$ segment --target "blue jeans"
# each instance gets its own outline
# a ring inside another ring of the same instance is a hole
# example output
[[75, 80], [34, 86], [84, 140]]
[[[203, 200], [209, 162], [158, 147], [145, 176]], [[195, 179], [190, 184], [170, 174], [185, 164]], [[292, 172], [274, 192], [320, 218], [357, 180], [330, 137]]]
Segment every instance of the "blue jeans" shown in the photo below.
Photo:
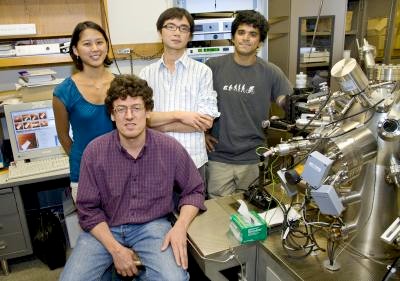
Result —
[[[133, 249], [138, 255], [145, 268], [135, 280], [161, 280], [172, 281], [189, 280], [189, 275], [186, 270], [176, 264], [172, 249], [170, 246], [165, 251], [161, 252], [161, 246], [166, 234], [171, 228], [171, 223], [165, 218], [161, 218], [144, 224], [128, 224], [110, 228], [115, 239], [125, 246]], [[103, 275], [113, 262], [112, 257], [100, 242], [88, 232], [82, 232], [74, 249], [65, 266], [60, 278], [61, 281], [92, 281], [104, 280]]]

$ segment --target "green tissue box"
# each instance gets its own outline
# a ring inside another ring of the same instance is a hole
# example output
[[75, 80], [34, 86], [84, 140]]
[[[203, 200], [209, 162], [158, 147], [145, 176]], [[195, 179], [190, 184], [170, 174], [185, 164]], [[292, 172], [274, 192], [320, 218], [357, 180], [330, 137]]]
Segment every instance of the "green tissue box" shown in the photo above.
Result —
[[250, 211], [251, 217], [251, 221], [249, 221], [242, 215], [238, 213], [231, 215], [230, 229], [234, 235], [240, 243], [247, 243], [255, 241], [262, 240], [266, 239], [267, 235], [267, 226], [265, 221], [254, 211]]

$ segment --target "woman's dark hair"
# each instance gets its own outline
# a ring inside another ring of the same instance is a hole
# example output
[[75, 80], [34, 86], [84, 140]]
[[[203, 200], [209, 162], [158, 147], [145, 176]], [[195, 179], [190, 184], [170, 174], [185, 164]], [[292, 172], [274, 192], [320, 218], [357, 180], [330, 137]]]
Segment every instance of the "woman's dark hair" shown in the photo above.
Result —
[[257, 11], [249, 10], [245, 10], [247, 11], [242, 11], [238, 12], [232, 24], [231, 30], [232, 38], [233, 38], [240, 24], [246, 24], [250, 25], [259, 30], [260, 34], [260, 42], [264, 42], [265, 38], [266, 39], [269, 28], [269, 26], [268, 22], [264, 16], [258, 12]]
[[190, 27], [190, 34], [193, 34], [194, 30], [194, 20], [191, 14], [186, 10], [182, 8], [177, 7], [173, 7], [164, 11], [159, 17], [156, 24], [157, 28], [157, 29], [160, 33], [166, 21], [168, 20], [178, 18], [176, 19], [181, 19], [184, 17], [188, 20]]
[[113, 102], [118, 99], [125, 100], [128, 96], [133, 97], [142, 97], [144, 102], [146, 111], [152, 111], [154, 106], [153, 95], [153, 91], [151, 87], [149, 87], [146, 81], [134, 75], [125, 74], [123, 75], [119, 75], [114, 78], [110, 85], [110, 87], [107, 92], [107, 95], [105, 99], [105, 104], [109, 113], [111, 114], [113, 109]]
[[[74, 46], [76, 48], [78, 43], [80, 39], [80, 36], [83, 31], [87, 29], [93, 29], [99, 31], [103, 36], [107, 44], [108, 49], [109, 47], [109, 41], [106, 33], [102, 27], [96, 23], [95, 23], [91, 21], [84, 21], [86, 22], [81, 22], [76, 25], [72, 34], [71, 39], [69, 53], [72, 59], [75, 66], [78, 70], [83, 70], [83, 66], [82, 62], [80, 58], [74, 54], [73, 49]], [[108, 56], [107, 54], [104, 60], [104, 64], [105, 66], [109, 66], [112, 62]]]

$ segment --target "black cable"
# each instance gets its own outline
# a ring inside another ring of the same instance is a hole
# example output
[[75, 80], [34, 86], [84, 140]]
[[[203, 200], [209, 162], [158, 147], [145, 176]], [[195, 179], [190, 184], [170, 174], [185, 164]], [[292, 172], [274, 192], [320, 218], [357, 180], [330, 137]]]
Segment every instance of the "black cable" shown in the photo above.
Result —
[[[360, 128], [361, 127], [355, 127], [349, 130], [350, 131], [345, 131], [337, 135], [331, 136], [329, 136], [325, 137], [325, 136], [313, 138], [306, 138], [298, 140], [297, 139], [293, 139], [289, 141], [288, 142], [288, 143], [300, 141], [307, 140], [311, 140], [309, 141], [316, 140], [323, 140], [336, 138], [340, 137]], [[368, 120], [362, 123], [362, 126], [366, 124], [371, 120], [374, 115], [375, 114], [371, 114], [371, 115], [368, 119]]]
[[322, 139], [317, 139], [317, 141], [314, 146], [310, 149], [311, 150], [299, 160], [293, 163], [288, 169], [289, 170], [295, 167], [302, 162], [307, 159], [310, 154], [320, 145]]
[[314, 227], [314, 225], [307, 220], [307, 214], [308, 212], [306, 208], [307, 204], [306, 201], [304, 204], [304, 201], [301, 205], [301, 210], [303, 214], [304, 226], [306, 231], [304, 232], [299, 232], [304, 236], [302, 237], [307, 237], [307, 244], [304, 244], [306, 245], [301, 247], [304, 248], [311, 247], [310, 251], [307, 255], [311, 253], [312, 251], [319, 250], [325, 252], [325, 250], [319, 246], [319, 245], [315, 237], [315, 233], [320, 230], [320, 228]]
[[390, 280], [390, 277], [394, 274], [395, 274], [397, 270], [400, 267], [396, 264], [399, 262], [400, 258], [400, 257], [397, 257], [390, 266], [389, 266], [387, 271], [385, 275], [382, 280], [382, 281], [386, 281]]
[[[297, 141], [308, 140], [317, 140], [316, 144], [310, 150], [306, 155], [296, 162], [291, 166], [288, 168], [290, 169], [296, 166], [300, 163], [304, 161], [315, 149], [315, 148], [319, 146], [320, 142], [325, 139], [329, 139], [338, 137], [346, 134], [358, 128], [356, 127], [354, 128], [341, 134], [334, 136], [329, 136], [321, 137], [310, 139], [292, 140], [291, 142]], [[326, 126], [329, 126], [334, 124], [338, 125], [338, 122], [342, 121], [351, 117], [353, 117], [366, 112], [372, 109], [377, 105], [383, 101], [385, 100], [383, 99], [382, 99], [376, 103], [372, 106], [359, 112], [344, 118], [332, 122], [327, 124]], [[372, 114], [369, 119], [365, 122], [362, 124], [364, 125], [368, 123], [372, 118], [375, 114]], [[333, 128], [331, 132], [332, 133], [334, 128]]]
[[[252, 187], [257, 180], [258, 182], [259, 176], [259, 174], [248, 186], [247, 188], [249, 189], [239, 189], [237, 190], [245, 191], [249, 190], [251, 187], [251, 185]], [[259, 156], [261, 156], [260, 154]]]
[[382, 99], [373, 105], [361, 111], [356, 113], [342, 118], [331, 122], [327, 124], [325, 125], [327, 126], [331, 126], [329, 125], [335, 124], [344, 120], [354, 117], [370, 110], [374, 108], [379, 104], [385, 100], [386, 99]]
[[301, 134], [303, 132], [305, 132], [305, 130], [312, 122], [313, 121], [322, 113], [322, 111], [324, 108], [328, 103], [332, 95], [332, 92], [329, 90], [326, 101], [320, 106], [318, 110], [305, 126], [298, 131], [295, 136], [297, 136]]
[[130, 70], [132, 76], [133, 74], [133, 59], [132, 52], [129, 53], [130, 63]]
[[[113, 58], [113, 60], [115, 64], [119, 74], [120, 75], [122, 74], [119, 67], [118, 62], [117, 62], [113, 47], [111, 39], [110, 30], [108, 21], [107, 16], [104, 17], [107, 29], [110, 48]], [[105, 15], [107, 15], [105, 4], [104, 0], [102, 0], [101, 3], [102, 3], [101, 7], [102, 11], [102, 14]]]
[[161, 56], [164, 51], [164, 49], [163, 44], [160, 49], [154, 53], [150, 55], [143, 55], [138, 53], [134, 50], [132, 49], [130, 50], [132, 54], [133, 54], [140, 59], [145, 60], [152, 60], [156, 58], [161, 57]]
[[[359, 128], [357, 127], [355, 127], [350, 130], [337, 135], [326, 137], [307, 138], [299, 139], [292, 139], [286, 142], [288, 143], [297, 142], [307, 140], [311, 140], [309, 141], [315, 140], [319, 140], [330, 139], [340, 137], [357, 129]], [[325, 126], [329, 126], [337, 123], [352, 117], [354, 117], [363, 113], [367, 112], [372, 109], [380, 103], [384, 101], [384, 99], [381, 99], [381, 100], [374, 104], [374, 105], [367, 108], [361, 111], [349, 116], [343, 118], [338, 120], [336, 120], [325, 125]], [[375, 115], [373, 114], [368, 118], [369, 119], [361, 124], [364, 125], [368, 123], [372, 118]]]
[[[304, 215], [306, 212], [305, 208], [305, 204], [302, 204], [303, 217], [305, 221], [305, 231], [300, 230], [297, 221], [293, 223], [288, 220], [288, 214], [290, 210], [294, 204], [294, 200], [293, 198], [288, 209], [284, 211], [284, 217], [283, 232], [285, 236], [281, 242], [284, 249], [287, 253], [289, 257], [297, 259], [304, 258], [312, 253], [316, 249], [324, 251], [318, 244], [316, 240], [314, 235], [317, 230], [313, 232], [313, 227], [308, 225]], [[305, 254], [299, 255], [293, 255], [293, 252], [297, 252], [300, 251], [306, 251]], [[300, 239], [305, 239], [305, 243], [300, 244], [296, 241]]]
[[[304, 161], [320, 144], [322, 140], [323, 139], [316, 139], [317, 141], [314, 145], [309, 151], [309, 152], [305, 154], [307, 155], [304, 155], [301, 159], [294, 163], [288, 168], [291, 169], [296, 166], [300, 163]], [[336, 127], [334, 127], [332, 128], [330, 133], [333, 133], [333, 129]], [[329, 137], [329, 134], [328, 135]]]

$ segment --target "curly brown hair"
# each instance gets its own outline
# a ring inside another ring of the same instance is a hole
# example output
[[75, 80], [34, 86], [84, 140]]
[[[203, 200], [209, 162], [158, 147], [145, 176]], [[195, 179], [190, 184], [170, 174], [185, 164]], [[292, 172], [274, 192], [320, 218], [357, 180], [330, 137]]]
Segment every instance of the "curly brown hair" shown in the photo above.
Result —
[[123, 74], [125, 75], [119, 75], [114, 78], [110, 85], [110, 87], [107, 92], [107, 95], [105, 99], [105, 104], [109, 113], [111, 114], [113, 109], [113, 102], [118, 99], [125, 100], [128, 96], [133, 97], [142, 97], [144, 102], [146, 111], [151, 111], [154, 107], [153, 95], [153, 91], [151, 87], [149, 87], [146, 81], [140, 78], [135, 75]]

